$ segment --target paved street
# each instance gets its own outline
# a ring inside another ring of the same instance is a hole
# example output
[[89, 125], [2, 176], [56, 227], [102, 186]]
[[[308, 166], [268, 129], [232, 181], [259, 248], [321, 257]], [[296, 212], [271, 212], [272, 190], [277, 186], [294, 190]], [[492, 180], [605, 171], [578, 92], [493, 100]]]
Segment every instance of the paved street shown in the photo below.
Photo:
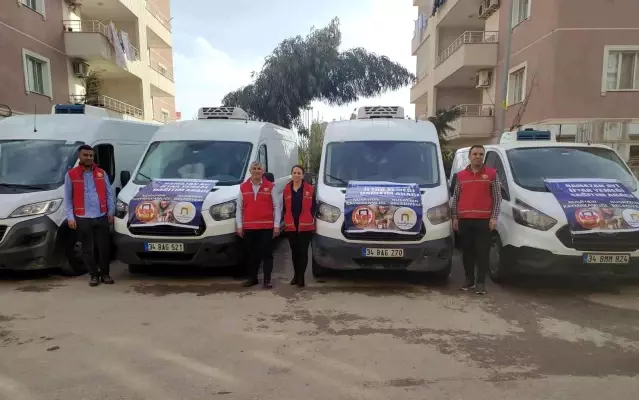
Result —
[[[122, 399], [130, 400], [223, 399], [297, 400], [302, 399], [491, 399], [637, 399], [639, 382], [639, 287], [589, 283], [565, 285], [539, 282], [516, 288], [501, 288], [490, 284], [488, 297], [459, 292], [460, 264], [448, 285], [410, 281], [412, 277], [383, 274], [349, 274], [314, 283], [309, 273], [309, 286], [302, 290], [288, 286], [290, 264], [279, 262], [276, 288], [271, 291], [240, 288], [240, 282], [228, 277], [166, 271], [151, 275], [132, 276], [120, 265], [114, 266], [115, 286], [88, 287], [86, 277], [71, 279], [54, 276], [4, 275], [0, 289], [0, 398], [13, 400]], [[288, 260], [287, 242], [280, 243], [276, 260]]]

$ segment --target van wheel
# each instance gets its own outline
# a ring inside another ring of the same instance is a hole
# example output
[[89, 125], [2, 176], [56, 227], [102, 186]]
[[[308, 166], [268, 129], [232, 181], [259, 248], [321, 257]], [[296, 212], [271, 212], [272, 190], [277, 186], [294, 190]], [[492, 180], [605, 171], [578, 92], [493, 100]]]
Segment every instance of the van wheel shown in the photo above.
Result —
[[60, 245], [63, 247], [62, 252], [62, 263], [60, 267], [60, 271], [62, 275], [72, 277], [83, 275], [87, 272], [87, 268], [82, 261], [81, 256], [81, 251], [82, 251], [80, 243], [75, 241], [75, 237], [68, 235], [70, 236], [63, 237]]
[[512, 279], [512, 273], [508, 269], [507, 261], [503, 256], [503, 246], [500, 237], [496, 233], [493, 237], [490, 250], [489, 263], [489, 274], [492, 281], [496, 283], [506, 283]]
[[314, 278], [320, 278], [325, 277], [327, 276], [329, 271], [325, 268], [319, 265], [315, 259], [313, 259], [312, 262], [312, 273]]
[[146, 265], [130, 264], [128, 266], [128, 270], [130, 274], [141, 274], [145, 272], [146, 272]]

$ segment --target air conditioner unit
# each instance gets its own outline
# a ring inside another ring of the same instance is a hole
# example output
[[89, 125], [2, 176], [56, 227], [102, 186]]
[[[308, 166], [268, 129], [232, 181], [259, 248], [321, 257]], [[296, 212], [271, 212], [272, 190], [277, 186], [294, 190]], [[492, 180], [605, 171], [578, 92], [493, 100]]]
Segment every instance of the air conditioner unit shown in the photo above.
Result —
[[404, 111], [403, 107], [399, 106], [365, 106], [358, 109], [357, 115], [357, 119], [378, 119], [382, 118], [399, 119], [404, 119]]
[[482, 70], [484, 71], [479, 71], [476, 75], [476, 88], [487, 88], [491, 86], [492, 84], [492, 71], [486, 70]]
[[76, 77], [86, 77], [88, 73], [90, 65], [86, 63], [81, 61], [75, 61], [72, 63], [73, 67], [73, 72]]
[[481, 0], [478, 13], [480, 19], [487, 19], [494, 14], [497, 9], [499, 8], [500, 2], [499, 0]]
[[248, 114], [240, 108], [236, 107], [201, 107], [198, 112], [198, 119], [202, 120], [205, 119], [223, 119], [244, 120], [248, 120], [249, 118]]

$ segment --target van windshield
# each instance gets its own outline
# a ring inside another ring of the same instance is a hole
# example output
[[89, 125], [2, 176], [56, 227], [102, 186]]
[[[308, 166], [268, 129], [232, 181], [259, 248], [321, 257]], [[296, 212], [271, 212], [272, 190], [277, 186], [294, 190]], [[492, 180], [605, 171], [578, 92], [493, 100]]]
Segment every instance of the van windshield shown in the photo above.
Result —
[[150, 146], [134, 179], [134, 183], [141, 185], [147, 185], [153, 179], [196, 179], [217, 180], [219, 186], [239, 184], [243, 181], [253, 144], [247, 142], [219, 141], [163, 141], [161, 142], [153, 142]]
[[63, 140], [0, 140], [0, 187], [10, 187], [14, 189], [24, 188], [26, 190], [50, 190], [61, 186], [64, 182], [64, 177], [67, 171], [74, 166], [77, 159], [77, 148], [81, 143], [70, 143]]
[[546, 147], [544, 148], [528, 148], [512, 149], [507, 151], [515, 183], [523, 188], [533, 191], [547, 191], [544, 179], [617, 179], [633, 191], [637, 190], [637, 183], [630, 171], [614, 151], [605, 148], [593, 147]]
[[345, 187], [349, 181], [387, 181], [399, 183], [414, 183], [422, 187], [435, 187], [439, 185], [440, 177], [438, 153], [436, 144], [428, 142], [400, 141], [350, 141], [346, 142], [333, 142], [328, 144], [326, 149], [324, 180], [325, 184], [330, 186]]

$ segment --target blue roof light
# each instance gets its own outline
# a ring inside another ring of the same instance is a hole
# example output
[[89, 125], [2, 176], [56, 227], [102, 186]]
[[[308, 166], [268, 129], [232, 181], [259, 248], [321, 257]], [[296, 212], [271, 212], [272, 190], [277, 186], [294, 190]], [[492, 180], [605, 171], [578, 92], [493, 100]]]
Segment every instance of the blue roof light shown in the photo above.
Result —
[[550, 131], [544, 131], [534, 130], [522, 130], [517, 132], [517, 141], [530, 141], [543, 140], [548, 141], [552, 140], [552, 135]]

